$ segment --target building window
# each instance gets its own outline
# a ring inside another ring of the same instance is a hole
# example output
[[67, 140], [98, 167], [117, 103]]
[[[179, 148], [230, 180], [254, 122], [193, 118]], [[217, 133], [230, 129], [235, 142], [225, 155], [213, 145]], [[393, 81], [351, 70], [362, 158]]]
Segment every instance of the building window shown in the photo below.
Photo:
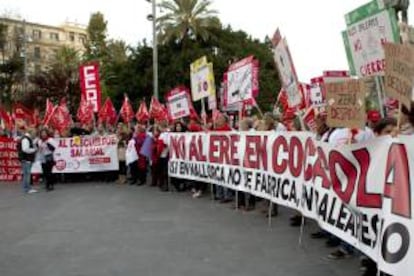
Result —
[[42, 35], [42, 34], [41, 30], [33, 30], [33, 39], [41, 39]]
[[40, 59], [41, 57], [41, 52], [40, 47], [35, 47], [34, 50], [34, 58], [36, 59]]
[[79, 35], [79, 41], [81, 44], [85, 44], [86, 42], [86, 36], [84, 35]]
[[52, 40], [59, 41], [59, 34], [57, 33], [50, 33], [50, 39]]
[[72, 42], [76, 41], [75, 40], [75, 33], [74, 32], [70, 32], [69, 35], [69, 40]]

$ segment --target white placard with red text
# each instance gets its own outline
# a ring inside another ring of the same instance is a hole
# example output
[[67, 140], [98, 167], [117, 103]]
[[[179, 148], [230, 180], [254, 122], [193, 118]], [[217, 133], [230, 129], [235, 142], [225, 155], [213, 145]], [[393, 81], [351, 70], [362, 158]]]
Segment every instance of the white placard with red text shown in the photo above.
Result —
[[190, 108], [191, 102], [188, 89], [184, 87], [178, 87], [172, 90], [171, 90], [167, 96], [167, 104], [168, 110], [172, 119], [176, 120], [190, 115]]
[[92, 104], [94, 112], [99, 112], [101, 105], [101, 90], [99, 72], [99, 63], [96, 62], [87, 64], [79, 66], [79, 71], [81, 90], [82, 95], [88, 104]]

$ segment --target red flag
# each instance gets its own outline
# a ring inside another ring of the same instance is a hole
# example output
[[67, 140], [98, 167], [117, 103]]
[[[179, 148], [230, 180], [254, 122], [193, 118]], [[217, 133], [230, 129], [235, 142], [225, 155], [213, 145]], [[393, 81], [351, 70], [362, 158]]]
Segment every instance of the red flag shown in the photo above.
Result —
[[92, 104], [87, 102], [83, 96], [82, 95], [81, 100], [77, 113], [77, 119], [83, 124], [89, 124], [93, 121], [94, 117], [93, 105]]
[[5, 128], [11, 131], [13, 128], [13, 120], [9, 113], [2, 108], [0, 106], [0, 119], [3, 121]]
[[48, 99], [47, 98], [46, 105], [46, 109], [44, 117], [42, 124], [45, 126], [47, 126], [49, 124], [51, 116], [52, 116], [54, 110], [54, 106], [52, 102]]
[[60, 105], [55, 107], [50, 119], [50, 123], [52, 127], [59, 131], [61, 133], [69, 127], [72, 122], [72, 119], [68, 109], [65, 101], [61, 101]]
[[110, 98], [107, 98], [104, 104], [100, 110], [98, 114], [99, 122], [104, 122], [108, 124], [115, 124], [117, 119], [117, 113]]
[[129, 123], [134, 117], [134, 112], [129, 100], [129, 98], [125, 94], [124, 102], [121, 108], [120, 113], [120, 114], [122, 118], [125, 123]]
[[140, 105], [139, 106], [138, 110], [135, 116], [138, 122], [145, 122], [149, 120], [150, 116], [149, 112], [146, 105], [145, 101], [141, 101]]
[[150, 117], [154, 119], [159, 120], [166, 119], [167, 115], [165, 107], [164, 108], [156, 98], [152, 97], [149, 111]]
[[26, 122], [32, 125], [34, 124], [34, 120], [33, 111], [31, 110], [19, 103], [18, 103], [13, 106], [13, 112], [16, 120], [21, 120]]

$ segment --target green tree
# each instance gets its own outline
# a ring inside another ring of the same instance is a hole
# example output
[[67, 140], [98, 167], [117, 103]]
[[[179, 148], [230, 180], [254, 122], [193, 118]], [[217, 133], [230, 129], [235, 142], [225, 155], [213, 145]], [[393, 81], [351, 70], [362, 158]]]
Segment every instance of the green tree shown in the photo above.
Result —
[[[21, 55], [22, 51], [22, 30], [17, 27], [12, 28], [9, 33], [8, 27], [4, 24], [0, 24], [0, 47], [2, 62], [0, 65], [0, 104], [10, 107], [13, 100], [17, 98], [19, 89], [21, 89], [21, 85], [23, 78], [23, 60]], [[11, 44], [8, 50], [8, 59], [5, 58], [7, 44]]]
[[165, 0], [158, 5], [165, 13], [157, 19], [157, 28], [159, 35], [159, 41], [162, 43], [166, 43], [172, 40], [182, 41], [186, 38], [208, 40], [212, 35], [211, 28], [221, 28], [220, 21], [217, 16], [217, 11], [210, 9], [212, 2], [209, 0]]
[[105, 58], [107, 54], [107, 22], [105, 19], [103, 13], [98, 12], [91, 14], [87, 28], [88, 39], [85, 46], [86, 50], [85, 56], [86, 60], [101, 60]]
[[75, 112], [80, 100], [80, 91], [78, 70], [81, 59], [79, 52], [71, 47], [64, 46], [59, 48], [54, 59], [51, 63], [50, 70], [45, 72], [41, 72], [31, 77], [30, 79], [34, 86], [33, 90], [28, 95], [25, 100], [28, 106], [36, 105], [43, 106], [47, 98], [51, 99], [52, 101], [56, 102], [65, 97], [68, 101], [69, 107]]
[[[253, 55], [259, 60], [260, 64], [259, 78], [260, 84], [260, 93], [257, 101], [263, 110], [271, 110], [277, 94], [280, 88], [277, 72], [274, 63], [270, 44], [250, 38], [245, 32], [239, 31], [234, 31], [229, 27], [223, 29], [210, 29], [213, 35], [207, 42], [200, 39], [192, 39], [187, 41], [187, 47], [185, 52], [182, 49], [181, 43], [174, 41], [164, 44], [159, 47], [159, 80], [161, 99], [171, 89], [178, 85], [184, 85], [190, 88], [190, 63], [200, 57], [206, 55], [209, 61], [213, 61], [216, 84], [219, 88], [224, 73], [231, 62]], [[137, 47], [131, 50], [127, 61], [116, 73], [116, 83], [113, 91], [114, 101], [119, 108], [123, 93], [128, 93], [131, 100], [137, 103], [139, 99], [145, 98], [149, 100], [151, 96], [152, 86], [152, 48], [147, 45], [145, 41]]]

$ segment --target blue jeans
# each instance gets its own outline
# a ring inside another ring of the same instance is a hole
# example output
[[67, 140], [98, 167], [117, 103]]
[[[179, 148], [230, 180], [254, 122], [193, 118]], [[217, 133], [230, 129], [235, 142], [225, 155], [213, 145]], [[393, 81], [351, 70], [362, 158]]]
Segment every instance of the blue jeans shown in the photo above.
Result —
[[32, 187], [31, 186], [31, 174], [32, 162], [26, 161], [22, 161], [22, 175], [23, 173], [22, 181], [22, 185], [23, 191], [27, 193]]

